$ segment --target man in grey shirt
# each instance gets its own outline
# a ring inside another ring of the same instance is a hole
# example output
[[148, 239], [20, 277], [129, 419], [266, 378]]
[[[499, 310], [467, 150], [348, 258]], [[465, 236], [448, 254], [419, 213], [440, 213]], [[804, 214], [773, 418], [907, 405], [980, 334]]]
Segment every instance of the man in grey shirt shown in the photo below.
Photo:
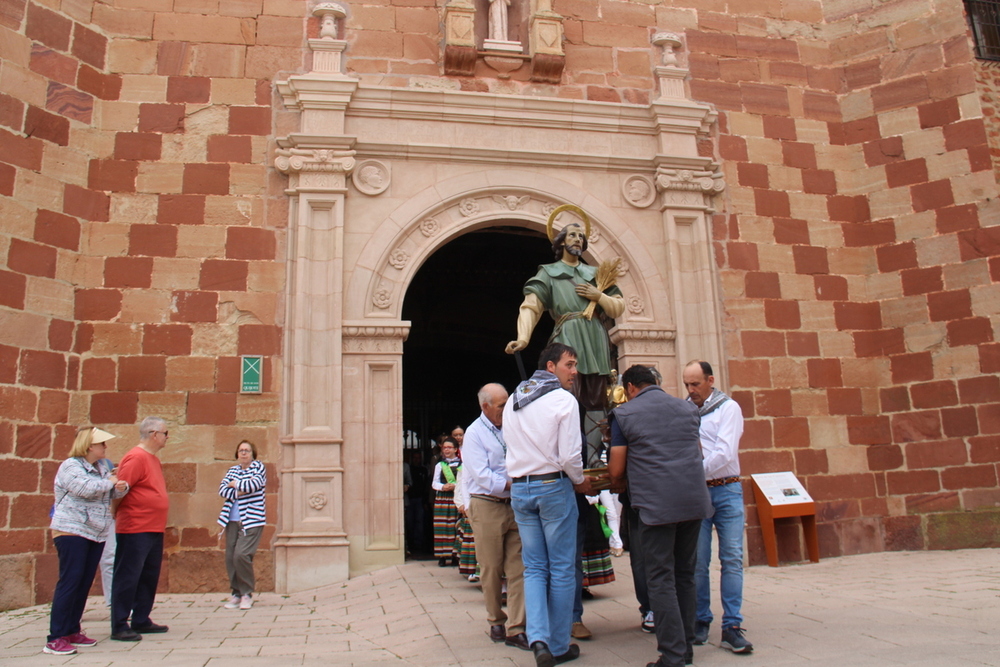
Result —
[[711, 500], [704, 482], [699, 436], [699, 416], [696, 408], [690, 403], [666, 394], [656, 383], [649, 367], [635, 365], [622, 374], [622, 382], [629, 400], [613, 410], [610, 416], [611, 436], [609, 471], [613, 492], [623, 492], [627, 483], [633, 506], [639, 515], [639, 541], [643, 556], [660, 657], [653, 667], [681, 667], [692, 662], [696, 600], [694, 576], [701, 520], [712, 515]]

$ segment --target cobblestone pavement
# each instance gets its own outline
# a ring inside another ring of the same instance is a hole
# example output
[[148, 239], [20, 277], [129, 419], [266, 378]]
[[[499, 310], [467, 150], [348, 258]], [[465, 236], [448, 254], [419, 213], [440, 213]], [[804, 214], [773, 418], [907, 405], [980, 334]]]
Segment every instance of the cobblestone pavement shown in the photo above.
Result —
[[[250, 611], [225, 610], [223, 593], [159, 595], [152, 619], [171, 626], [168, 634], [148, 635], [136, 644], [111, 641], [103, 598], [93, 597], [84, 616], [84, 629], [100, 643], [73, 656], [59, 657], [41, 653], [48, 622], [47, 605], [0, 613], [0, 662], [4, 665], [141, 665], [298, 665], [533, 666], [532, 654], [489, 642], [480, 589], [459, 576], [454, 568], [439, 569], [435, 561], [414, 561], [332, 586], [287, 596], [264, 593]], [[896, 552], [843, 557], [810, 564], [772, 568], [760, 565], [746, 570], [744, 611], [747, 636], [757, 647], [751, 655], [734, 655], [719, 647], [719, 628], [714, 624], [708, 645], [694, 648], [696, 666], [855, 666], [930, 665], [946, 667], [1000, 664], [1000, 548], [943, 552]], [[583, 666], [643, 665], [656, 658], [654, 637], [640, 631], [627, 556], [614, 560], [618, 581], [592, 589], [597, 598], [586, 603], [584, 621], [594, 633], [593, 639], [581, 643], [582, 656], [575, 664]]]

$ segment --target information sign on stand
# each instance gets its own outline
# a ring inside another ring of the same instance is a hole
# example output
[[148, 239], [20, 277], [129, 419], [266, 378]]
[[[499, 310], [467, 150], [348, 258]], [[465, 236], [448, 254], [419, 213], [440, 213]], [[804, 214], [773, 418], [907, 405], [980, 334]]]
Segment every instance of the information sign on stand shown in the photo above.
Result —
[[777, 541], [775, 527], [775, 518], [801, 517], [808, 552], [811, 562], [819, 562], [819, 550], [815, 514], [815, 503], [801, 483], [792, 472], [779, 472], [755, 474], [751, 475], [768, 565], [778, 567]]
[[247, 394], [257, 394], [262, 393], [263, 367], [263, 356], [257, 356], [243, 355], [241, 358], [241, 372], [240, 393]]

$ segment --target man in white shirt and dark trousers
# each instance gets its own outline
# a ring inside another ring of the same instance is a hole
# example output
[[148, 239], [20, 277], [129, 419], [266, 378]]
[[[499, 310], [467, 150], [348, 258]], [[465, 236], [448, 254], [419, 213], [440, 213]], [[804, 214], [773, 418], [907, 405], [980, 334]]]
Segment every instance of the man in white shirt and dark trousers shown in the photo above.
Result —
[[[475, 537], [476, 554], [492, 640], [530, 651], [525, 632], [525, 616], [523, 590], [523, 565], [521, 555], [521, 542], [510, 499], [511, 481], [506, 468], [506, 446], [501, 429], [504, 408], [508, 395], [503, 386], [491, 382], [478, 391], [477, 399], [482, 411], [478, 419], [466, 428], [463, 446], [463, 482], [468, 499], [467, 512]], [[502, 609], [503, 577], [507, 580], [508, 605], [506, 614]]]
[[577, 507], [574, 492], [591, 493], [590, 482], [583, 474], [581, 451], [582, 436], [578, 402], [570, 392], [577, 373], [575, 349], [555, 342], [542, 351], [537, 370], [529, 380], [520, 383], [504, 408], [502, 420], [507, 447], [506, 462], [511, 481], [511, 498], [522, 544], [527, 637], [538, 667], [548, 667], [576, 659], [580, 653], [578, 645], [570, 643], [573, 604], [576, 584], [575, 568]]
[[719, 541], [718, 554], [721, 567], [720, 594], [723, 609], [721, 646], [737, 653], [750, 653], [754, 647], [744, 636], [741, 613], [743, 580], [743, 536], [745, 517], [738, 453], [739, 442], [743, 431], [743, 416], [739, 404], [715, 387], [712, 367], [707, 361], [692, 361], [683, 370], [683, 381], [691, 402], [698, 406], [701, 418], [700, 435], [705, 475], [714, 510], [714, 516], [703, 521], [699, 539], [696, 575], [697, 605], [695, 644], [700, 645], [707, 641], [712, 620], [709, 570], [712, 548], [712, 527], [716, 529]]

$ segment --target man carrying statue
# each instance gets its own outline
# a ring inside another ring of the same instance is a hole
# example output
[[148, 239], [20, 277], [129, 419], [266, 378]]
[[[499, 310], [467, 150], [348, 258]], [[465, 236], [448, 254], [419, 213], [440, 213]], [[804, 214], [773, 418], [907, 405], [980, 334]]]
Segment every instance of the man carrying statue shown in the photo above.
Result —
[[[506, 345], [506, 353], [512, 354], [525, 348], [543, 312], [547, 310], [556, 322], [547, 345], [558, 343], [570, 346], [575, 351], [577, 372], [569, 389], [578, 401], [582, 417], [580, 426], [586, 440], [581, 439], [581, 457], [584, 468], [601, 466], [602, 435], [599, 426], [606, 418], [608, 388], [611, 374], [610, 346], [607, 332], [599, 314], [615, 319], [624, 312], [625, 303], [620, 289], [614, 284], [618, 276], [619, 258], [602, 262], [598, 269], [583, 262], [582, 255], [587, 250], [591, 224], [585, 212], [575, 205], [563, 205], [553, 210], [548, 219], [547, 232], [557, 261], [539, 266], [537, 273], [525, 283], [517, 324], [517, 339]], [[583, 623], [582, 587], [584, 579], [582, 556], [587, 528], [587, 513], [593, 510], [582, 495], [577, 493], [576, 588], [572, 613], [572, 637], [579, 639], [589, 639], [592, 633]], [[553, 232], [553, 221], [562, 211], [573, 211], [585, 224], [568, 223], [556, 236]]]

